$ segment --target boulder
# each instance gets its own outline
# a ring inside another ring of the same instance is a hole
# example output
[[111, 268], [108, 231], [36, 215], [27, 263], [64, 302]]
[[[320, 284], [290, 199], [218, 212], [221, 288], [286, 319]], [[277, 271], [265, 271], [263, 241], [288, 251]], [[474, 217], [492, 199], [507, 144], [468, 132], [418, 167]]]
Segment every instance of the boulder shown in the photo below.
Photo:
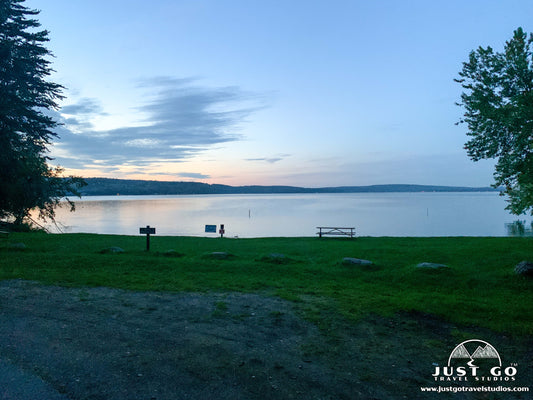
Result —
[[172, 249], [166, 251], [162, 254], [166, 257], [171, 257], [176, 258], [184, 256], [184, 254], [178, 252]]
[[25, 244], [23, 243], [14, 243], [9, 245], [9, 248], [13, 250], [25, 250], [27, 248]]
[[118, 247], [110, 247], [100, 251], [101, 254], [117, 254], [124, 253], [124, 251], [122, 248]]
[[521, 262], [515, 266], [515, 273], [519, 275], [529, 277], [533, 277], [533, 263], [528, 261], [523, 261]]
[[368, 260], [361, 259], [355, 258], [345, 257], [342, 262], [345, 265], [357, 265], [366, 266], [373, 265], [373, 262]]
[[219, 259], [227, 259], [231, 256], [229, 253], [225, 252], [212, 252], [208, 255], [212, 258]]
[[267, 255], [260, 258], [260, 261], [269, 263], [278, 264], [284, 264], [288, 263], [292, 261], [290, 258], [283, 254], [279, 253], [271, 253]]
[[276, 259], [284, 259], [287, 257], [283, 254], [279, 253], [272, 253], [268, 255], [269, 258]]
[[417, 268], [436, 269], [446, 269], [450, 268], [446, 265], [444, 264], [433, 263], [429, 262], [422, 262], [417, 265]]

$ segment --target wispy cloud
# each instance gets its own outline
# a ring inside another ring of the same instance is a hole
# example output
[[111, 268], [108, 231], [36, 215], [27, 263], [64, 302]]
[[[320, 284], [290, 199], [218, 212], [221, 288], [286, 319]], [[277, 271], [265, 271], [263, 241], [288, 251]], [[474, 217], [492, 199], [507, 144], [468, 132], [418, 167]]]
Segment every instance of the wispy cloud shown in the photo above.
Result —
[[265, 162], [270, 163], [272, 164], [285, 159], [286, 158], [290, 156], [290, 154], [281, 154], [276, 156], [270, 157], [249, 158], [245, 159], [245, 161], [260, 162]]
[[210, 175], [208, 175], [200, 173], [192, 173], [184, 172], [182, 173], [178, 173], [177, 176], [184, 178], [202, 179], [206, 179], [210, 178]]
[[98, 101], [94, 99], [88, 98], [82, 98], [75, 104], [65, 106], [61, 108], [61, 113], [75, 116], [84, 115], [92, 115], [96, 114], [101, 115], [107, 115], [107, 113], [103, 112], [102, 108]]
[[181, 162], [215, 145], [243, 139], [240, 130], [241, 125], [254, 112], [265, 106], [260, 96], [246, 92], [235, 86], [217, 88], [201, 87], [192, 78], [182, 79], [161, 77], [139, 81], [137, 87], [145, 94], [146, 102], [137, 107], [138, 114], [146, 116], [139, 125], [101, 131], [95, 129], [90, 119], [107, 114], [97, 100], [85, 98], [74, 104], [63, 107], [56, 116], [63, 125], [58, 130], [60, 139], [56, 145], [54, 155], [59, 163], [67, 167], [80, 168], [97, 165], [101, 168], [115, 169], [123, 165], [148, 165], [152, 163]]

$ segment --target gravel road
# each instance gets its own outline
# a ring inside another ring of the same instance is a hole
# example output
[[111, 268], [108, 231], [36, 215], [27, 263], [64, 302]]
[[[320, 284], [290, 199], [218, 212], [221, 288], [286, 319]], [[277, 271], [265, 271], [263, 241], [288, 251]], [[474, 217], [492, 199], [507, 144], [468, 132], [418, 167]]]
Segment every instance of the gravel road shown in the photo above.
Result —
[[[455, 343], [452, 333], [456, 327], [427, 316], [408, 314], [391, 317], [369, 317], [355, 324], [323, 315], [332, 325], [319, 327], [301, 317], [306, 306], [265, 295], [236, 293], [181, 293], [133, 292], [107, 288], [67, 288], [41, 285], [35, 282], [13, 280], [0, 282], [0, 399], [40, 399], [62, 400], [167, 399], [402, 399], [433, 398], [420, 394], [419, 386], [431, 383], [432, 363], [444, 361]], [[524, 366], [531, 363], [531, 343], [517, 343], [512, 345]], [[496, 346], [510, 343], [508, 338], [495, 336]], [[478, 398], [458, 394], [453, 399]], [[531, 380], [531, 367], [522, 380]], [[449, 398], [441, 394], [438, 399]]]

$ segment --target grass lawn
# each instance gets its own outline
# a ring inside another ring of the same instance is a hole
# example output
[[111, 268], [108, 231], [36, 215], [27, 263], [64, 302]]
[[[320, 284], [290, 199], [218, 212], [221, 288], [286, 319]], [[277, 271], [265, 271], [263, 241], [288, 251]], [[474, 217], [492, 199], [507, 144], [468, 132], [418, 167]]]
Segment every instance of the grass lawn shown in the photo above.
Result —
[[[513, 267], [522, 260], [533, 260], [533, 240], [529, 238], [382, 238], [362, 237], [354, 239], [282, 238], [236, 239], [152, 236], [150, 252], [145, 252], [145, 237], [86, 234], [67, 234], [55, 235], [38, 233], [13, 233], [7, 238], [0, 239], [0, 279], [25, 279], [66, 286], [103, 286], [133, 290], [216, 292], [231, 291], [265, 293], [300, 303], [307, 317], [320, 323], [329, 309], [355, 320], [370, 314], [391, 315], [399, 311], [418, 311], [438, 316], [448, 321], [520, 335], [533, 334], [533, 280], [517, 276]], [[342, 263], [344, 256], [373, 260], [374, 266], [349, 266]], [[445, 270], [422, 270], [415, 267], [420, 262], [444, 263], [451, 268]], [[102, 250], [114, 246], [124, 249], [121, 254], [101, 254]], [[229, 256], [224, 259], [211, 256], [211, 252], [226, 252]], [[12, 244], [25, 243], [26, 249], [15, 249]], [[285, 258], [269, 257], [272, 253], [284, 254]], [[170, 257], [166, 252], [171, 249], [176, 251]]]

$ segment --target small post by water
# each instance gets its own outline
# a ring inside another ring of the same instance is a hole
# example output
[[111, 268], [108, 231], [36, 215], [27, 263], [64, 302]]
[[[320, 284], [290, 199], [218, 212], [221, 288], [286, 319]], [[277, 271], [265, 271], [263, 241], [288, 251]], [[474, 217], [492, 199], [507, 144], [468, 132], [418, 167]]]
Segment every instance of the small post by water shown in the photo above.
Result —
[[145, 228], [143, 227], [140, 228], [139, 231], [140, 234], [146, 234], [146, 251], [149, 251], [150, 249], [150, 235], [156, 233], [156, 229], [154, 226], [153, 228], [148, 225]]

